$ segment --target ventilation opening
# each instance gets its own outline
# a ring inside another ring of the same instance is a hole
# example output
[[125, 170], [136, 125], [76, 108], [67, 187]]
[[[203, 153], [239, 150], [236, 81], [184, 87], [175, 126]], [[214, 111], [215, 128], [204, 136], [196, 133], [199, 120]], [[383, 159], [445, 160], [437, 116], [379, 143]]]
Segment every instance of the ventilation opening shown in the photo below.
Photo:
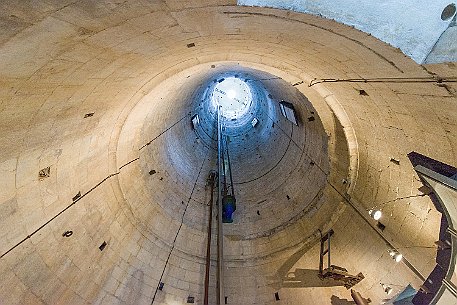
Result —
[[164, 283], [163, 282], [159, 282], [158, 289], [158, 290], [162, 291], [164, 287]]
[[359, 90], [357, 91], [359, 91], [359, 95], [366, 96], [368, 96], [368, 94], [365, 90], [361, 89]]
[[66, 231], [61, 235], [64, 237], [68, 237], [72, 236], [73, 232], [74, 231], [69, 230], [67, 231]]
[[99, 247], [100, 251], [103, 251], [105, 248], [107, 244], [105, 240]]
[[197, 129], [197, 127], [200, 122], [200, 120], [198, 114], [195, 114], [191, 119], [193, 129]]
[[[280, 104], [281, 113], [282, 113], [285, 118], [294, 124], [298, 126], [296, 112], [294, 107], [293, 104], [289, 103], [285, 101], [281, 101]], [[314, 117], [312, 117], [313, 119], [311, 120], [314, 120]], [[307, 119], [310, 121], [311, 121], [309, 118]]]
[[50, 166], [49, 166], [45, 168], [44, 168], [39, 171], [39, 178], [41, 179], [46, 178], [50, 176]]
[[396, 158], [392, 157], [391, 159], [390, 157], [390, 162], [395, 163], [393, 164], [399, 165], [400, 164], [400, 160]]
[[71, 199], [74, 201], [79, 200], [77, 199], [81, 198], [81, 192], [79, 192]]
[[275, 292], [275, 300], [278, 301], [280, 300], [279, 293], [280, 292]]
[[447, 21], [449, 20], [455, 15], [456, 11], [456, 6], [453, 2], [452, 4], [447, 5], [442, 12], [441, 17], [441, 18], [443, 21]]

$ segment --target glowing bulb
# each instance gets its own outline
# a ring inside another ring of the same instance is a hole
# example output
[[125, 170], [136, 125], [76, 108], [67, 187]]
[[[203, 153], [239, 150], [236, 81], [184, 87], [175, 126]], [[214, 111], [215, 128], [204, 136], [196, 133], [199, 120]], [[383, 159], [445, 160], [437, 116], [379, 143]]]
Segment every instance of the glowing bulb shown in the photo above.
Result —
[[229, 90], [227, 93], [227, 97], [231, 99], [235, 98], [236, 94], [237, 93], [233, 90]]
[[385, 284], [381, 284], [383, 289], [387, 295], [391, 294], [393, 290], [391, 287]]
[[390, 255], [397, 263], [401, 261], [403, 256], [398, 251], [394, 250], [390, 250], [389, 253]]
[[374, 220], [379, 220], [382, 216], [382, 212], [379, 210], [371, 210], [370, 209], [369, 214]]

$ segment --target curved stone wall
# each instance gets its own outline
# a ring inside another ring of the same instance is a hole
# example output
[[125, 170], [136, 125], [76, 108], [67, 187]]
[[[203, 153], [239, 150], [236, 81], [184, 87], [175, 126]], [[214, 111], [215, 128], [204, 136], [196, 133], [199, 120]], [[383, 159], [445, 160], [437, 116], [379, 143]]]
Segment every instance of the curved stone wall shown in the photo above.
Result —
[[[386, 297], [379, 282], [418, 287], [433, 267], [434, 249], [412, 246], [432, 246], [439, 231], [439, 214], [418, 189], [421, 185], [406, 156], [412, 149], [449, 164], [455, 163], [456, 131], [455, 84], [446, 80], [456, 74], [454, 65], [419, 66], [398, 51], [372, 37], [338, 23], [314, 16], [263, 8], [237, 7], [233, 1], [186, 1], [146, 2], [133, 0], [122, 3], [106, 2], [68, 2], [66, 6], [49, 2], [35, 6], [7, 2], [2, 14], [8, 16], [0, 48], [1, 100], [0, 153], [1, 187], [0, 196], [0, 301], [6, 304], [152, 304], [184, 304], [189, 294], [201, 303], [203, 288], [205, 233], [208, 193], [205, 182], [211, 164], [208, 147], [198, 142], [191, 130], [189, 113], [195, 109], [190, 100], [211, 74], [234, 64], [282, 78], [282, 86], [265, 81], [261, 83], [272, 96], [271, 106], [286, 94], [290, 99], [303, 101], [298, 108], [304, 124], [291, 137], [315, 159], [315, 166], [291, 155], [280, 167], [289, 170], [298, 164], [303, 168], [295, 173], [306, 184], [291, 181], [288, 187], [272, 187], [282, 202], [265, 204], [265, 212], [246, 205], [242, 214], [248, 235], [235, 227], [226, 236], [226, 293], [229, 304], [276, 304], [274, 293], [278, 291], [283, 304], [296, 304], [308, 300], [320, 305], [351, 298], [345, 287], [324, 287], [314, 280], [317, 267], [319, 230], [334, 229], [332, 261], [353, 273], [362, 272], [366, 278], [354, 288], [377, 303]], [[266, 235], [262, 229], [272, 216], [267, 210], [292, 218], [307, 206], [307, 199], [323, 181], [316, 164], [329, 171], [317, 210], [292, 222]], [[373, 230], [377, 223], [363, 220], [369, 208], [382, 207], [385, 231]], [[387, 253], [388, 247], [380, 235], [399, 249], [414, 268], [395, 263]], [[39, 179], [38, 172], [50, 165], [50, 176]], [[271, 135], [283, 144], [286, 139], [275, 128]], [[215, 274], [211, 274], [211, 299], [215, 296]], [[389, 76], [403, 81], [369, 81]], [[273, 160], [276, 149], [260, 155]], [[266, 176], [265, 189], [273, 182], [275, 177]], [[287, 131], [284, 119], [274, 125]], [[166, 284], [161, 292], [156, 289], [160, 279]], [[312, 83], [329, 77], [340, 81]], [[306, 120], [315, 109], [316, 122]], [[67, 230], [74, 232], [69, 238], [61, 235]], [[22, 20], [15, 26], [11, 14]], [[370, 79], [356, 83], [346, 79]], [[310, 189], [297, 190], [305, 184]], [[410, 78], [423, 80], [409, 83]]]

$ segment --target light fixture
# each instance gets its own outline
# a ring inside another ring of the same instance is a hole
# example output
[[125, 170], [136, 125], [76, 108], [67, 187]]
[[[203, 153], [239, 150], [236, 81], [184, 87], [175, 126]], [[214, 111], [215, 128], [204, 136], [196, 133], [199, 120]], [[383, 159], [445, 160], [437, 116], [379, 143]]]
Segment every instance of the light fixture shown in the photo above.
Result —
[[393, 290], [393, 288], [386, 284], [380, 283], [384, 291], [387, 295], [391, 294]]
[[379, 210], [371, 209], [373, 210], [369, 210], [369, 214], [373, 219], [377, 221], [378, 220], [382, 217], [382, 212]]
[[401, 253], [400, 253], [396, 250], [395, 249], [391, 249], [390, 251], [389, 249], [389, 254], [396, 262], [400, 262], [401, 261], [403, 257]]

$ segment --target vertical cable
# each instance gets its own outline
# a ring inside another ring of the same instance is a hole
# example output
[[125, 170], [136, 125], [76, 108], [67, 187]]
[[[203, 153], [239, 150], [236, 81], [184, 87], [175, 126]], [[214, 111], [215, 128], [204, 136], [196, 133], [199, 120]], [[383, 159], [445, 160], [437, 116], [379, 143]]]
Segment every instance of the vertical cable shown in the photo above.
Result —
[[209, 276], [211, 260], [211, 246], [212, 224], [213, 202], [213, 196], [215, 184], [215, 172], [210, 172], [208, 180], [209, 180], [210, 185], [210, 189], [209, 214], [209, 218], [207, 244], [206, 260], [205, 273], [205, 282], [204, 301], [204, 305], [208, 305], [209, 291]]
[[181, 222], [174, 239], [172, 245], [171, 249], [169, 253], [163, 270], [160, 277], [159, 282], [155, 290], [151, 303], [151, 305], [154, 303], [157, 293], [159, 289], [159, 286], [162, 281], [167, 266], [172, 253], [175, 247], [176, 241], [183, 224], [184, 218], [188, 207], [196, 187], [199, 178], [204, 164], [206, 160], [206, 158], [202, 163], [195, 181], [190, 195], [181, 218]]
[[227, 139], [227, 135], [225, 138], [225, 148], [227, 156], [228, 168], [230, 180], [231, 194], [234, 198], [234, 187], [232, 174], [231, 167], [230, 159], [229, 154], [228, 144]]
[[222, 137], [221, 114], [221, 108], [219, 105], [218, 112], [218, 172], [219, 176], [218, 183], [218, 234], [217, 239], [218, 249], [217, 253], [218, 257], [217, 263], [218, 267], [217, 272], [217, 284], [218, 288], [217, 293], [217, 304], [220, 305], [224, 303], [223, 282], [223, 239], [222, 216], [222, 181], [223, 171], [224, 167], [222, 157]]

